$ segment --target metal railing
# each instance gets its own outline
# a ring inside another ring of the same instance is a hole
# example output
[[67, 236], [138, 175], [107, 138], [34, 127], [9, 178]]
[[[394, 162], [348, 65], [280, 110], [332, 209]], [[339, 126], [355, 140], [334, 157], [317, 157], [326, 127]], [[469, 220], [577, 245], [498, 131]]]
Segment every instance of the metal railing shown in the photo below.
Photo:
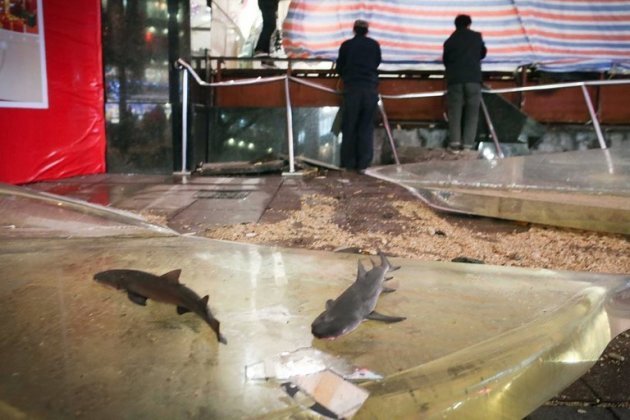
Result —
[[[239, 86], [284, 81], [284, 88], [287, 128], [287, 136], [289, 156], [289, 173], [295, 172], [294, 142], [292, 124], [292, 111], [289, 85], [290, 81], [296, 83], [333, 94], [341, 95], [342, 91], [334, 89], [291, 75], [291, 65], [285, 75], [224, 81], [211, 83], [202, 80], [189, 63], [179, 58], [177, 63], [183, 72], [182, 125], [182, 172], [187, 172], [186, 151], [186, 145], [188, 141], [188, 128], [187, 124], [188, 110], [188, 79], [190, 74], [200, 87], [222, 87]], [[606, 144], [593, 103], [587, 90], [587, 86], [604, 86], [630, 84], [630, 79], [622, 79], [618, 80], [604, 80], [546, 84], [542, 85], [510, 88], [490, 89], [484, 88], [481, 92], [495, 94], [525, 92], [574, 88], [578, 88], [582, 90], [585, 102], [594, 127], [600, 148], [607, 149]], [[400, 161], [383, 103], [383, 99], [399, 100], [441, 97], [447, 94], [445, 90], [438, 91], [392, 95], [379, 95], [378, 108], [382, 118], [385, 131], [391, 146], [396, 164], [400, 165]], [[499, 157], [504, 157], [490, 114], [482, 98], [481, 108]]]

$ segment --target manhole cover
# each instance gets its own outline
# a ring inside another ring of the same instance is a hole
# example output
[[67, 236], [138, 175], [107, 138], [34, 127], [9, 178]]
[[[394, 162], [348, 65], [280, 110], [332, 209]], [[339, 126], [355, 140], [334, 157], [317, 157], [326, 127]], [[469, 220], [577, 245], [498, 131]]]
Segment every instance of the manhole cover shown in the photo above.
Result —
[[250, 193], [249, 191], [244, 191], [240, 190], [236, 191], [231, 191], [227, 190], [219, 191], [201, 190], [196, 193], [195, 198], [202, 199], [243, 199], [247, 197]]

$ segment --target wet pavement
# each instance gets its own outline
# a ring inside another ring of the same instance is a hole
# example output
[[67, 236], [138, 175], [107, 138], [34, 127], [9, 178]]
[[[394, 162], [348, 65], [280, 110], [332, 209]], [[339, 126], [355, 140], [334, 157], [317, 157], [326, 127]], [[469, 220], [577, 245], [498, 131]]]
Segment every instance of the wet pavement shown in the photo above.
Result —
[[271, 201], [283, 183], [282, 177], [193, 177], [181, 176], [121, 175], [112, 174], [80, 177], [52, 182], [37, 183], [27, 186], [33, 189], [150, 216], [155, 215], [164, 217], [170, 227], [181, 233], [189, 233], [198, 231], [210, 226], [227, 224], [250, 223], [259, 221]]

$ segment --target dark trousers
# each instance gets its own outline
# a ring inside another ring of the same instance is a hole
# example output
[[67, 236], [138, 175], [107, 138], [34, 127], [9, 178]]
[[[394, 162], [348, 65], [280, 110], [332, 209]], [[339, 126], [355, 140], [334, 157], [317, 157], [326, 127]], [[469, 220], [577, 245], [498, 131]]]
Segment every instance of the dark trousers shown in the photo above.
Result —
[[373, 147], [374, 117], [378, 100], [378, 92], [373, 88], [353, 88], [344, 90], [342, 118], [342, 141], [340, 155], [342, 168], [351, 169], [363, 170], [370, 166], [373, 158]]
[[261, 31], [255, 48], [255, 52], [259, 52], [270, 53], [270, 43], [271, 37], [276, 29], [276, 25], [278, 6], [278, 2], [263, 1], [259, 0], [258, 5], [261, 12], [263, 23]]
[[459, 147], [463, 144], [464, 148], [473, 148], [477, 135], [479, 108], [481, 99], [481, 83], [457, 83], [448, 85], [447, 95], [449, 133], [449, 145], [453, 147]]

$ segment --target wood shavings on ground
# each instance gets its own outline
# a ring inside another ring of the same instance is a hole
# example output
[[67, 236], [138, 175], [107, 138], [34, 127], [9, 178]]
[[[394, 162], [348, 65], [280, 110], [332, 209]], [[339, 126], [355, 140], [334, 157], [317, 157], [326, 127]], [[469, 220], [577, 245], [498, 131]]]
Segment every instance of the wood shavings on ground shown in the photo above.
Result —
[[[562, 270], [619, 273], [630, 273], [630, 243], [625, 236], [502, 221], [485, 218], [451, 215], [435, 212], [419, 200], [379, 200], [378, 209], [361, 209], [361, 205], [348, 205], [348, 201], [364, 202], [365, 198], [357, 194], [340, 198], [313, 194], [302, 196], [300, 210], [284, 211], [285, 219], [274, 223], [258, 223], [218, 227], [206, 231], [202, 236], [234, 241], [331, 251], [342, 248], [353, 248], [365, 253], [374, 254], [378, 248], [393, 256], [430, 260], [449, 261], [457, 257], [466, 257], [481, 260], [489, 264]], [[353, 209], [351, 214], [342, 214], [345, 209]], [[364, 203], [363, 208], [375, 204]]]

